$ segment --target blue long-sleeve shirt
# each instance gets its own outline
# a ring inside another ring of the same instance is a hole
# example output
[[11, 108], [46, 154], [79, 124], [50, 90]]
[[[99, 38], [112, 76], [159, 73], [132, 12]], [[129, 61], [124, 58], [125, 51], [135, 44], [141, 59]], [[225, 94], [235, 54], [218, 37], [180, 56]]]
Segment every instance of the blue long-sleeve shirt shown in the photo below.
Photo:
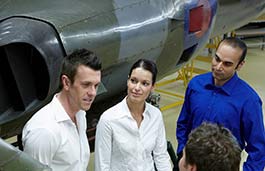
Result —
[[239, 78], [236, 73], [229, 81], [227, 81], [224, 85], [220, 87], [215, 86], [213, 80], [212, 73], [207, 73], [195, 77], [191, 80], [186, 91], [184, 103], [179, 117], [177, 123], [176, 136], [177, 134], [178, 146], [177, 153], [181, 153], [188, 139], [188, 134], [195, 128], [205, 121], [219, 124], [229, 129], [236, 138], [241, 148], [245, 150], [248, 154], [247, 160], [244, 164], [243, 169], [245, 171], [263, 171], [265, 164], [265, 135], [262, 110], [262, 101], [254, 90], [244, 81]]

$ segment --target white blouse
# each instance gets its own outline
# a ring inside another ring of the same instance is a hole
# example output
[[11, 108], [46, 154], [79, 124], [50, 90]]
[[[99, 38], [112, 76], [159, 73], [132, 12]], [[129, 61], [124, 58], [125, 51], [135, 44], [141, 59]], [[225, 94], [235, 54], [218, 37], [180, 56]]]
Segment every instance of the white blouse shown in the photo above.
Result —
[[97, 126], [95, 148], [95, 171], [154, 171], [154, 162], [158, 171], [170, 171], [172, 170], [169, 156], [167, 150], [167, 145], [163, 120], [162, 115], [159, 109], [147, 103], [145, 105], [145, 110], [143, 114], [143, 119], [139, 128], [138, 127], [136, 122], [131, 115], [126, 102], [126, 97], [123, 101], [109, 109], [103, 113]]

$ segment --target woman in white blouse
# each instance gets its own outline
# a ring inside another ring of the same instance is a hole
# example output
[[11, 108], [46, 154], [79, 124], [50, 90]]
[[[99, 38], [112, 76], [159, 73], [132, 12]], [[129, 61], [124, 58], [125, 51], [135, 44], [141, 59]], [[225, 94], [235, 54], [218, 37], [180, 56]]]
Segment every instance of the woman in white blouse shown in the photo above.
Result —
[[167, 152], [167, 145], [163, 120], [162, 115], [159, 109], [149, 104], [145, 101], [154, 88], [157, 72], [156, 64], [150, 60], [140, 59], [132, 66], [128, 76], [127, 87], [127, 96], [119, 103], [103, 113], [98, 124], [96, 133], [95, 154], [95, 171], [155, 171], [155, 166], [158, 171], [170, 171], [172, 170], [169, 156]]

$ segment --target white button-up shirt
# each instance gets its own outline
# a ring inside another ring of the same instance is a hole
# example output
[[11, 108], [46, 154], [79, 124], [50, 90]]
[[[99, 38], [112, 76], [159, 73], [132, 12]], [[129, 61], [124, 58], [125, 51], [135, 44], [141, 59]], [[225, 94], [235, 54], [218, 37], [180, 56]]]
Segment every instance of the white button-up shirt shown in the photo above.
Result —
[[163, 120], [160, 110], [153, 106], [147, 103], [145, 105], [145, 110], [143, 114], [143, 119], [139, 128], [138, 127], [136, 122], [131, 115], [126, 102], [126, 98], [121, 102], [103, 113], [97, 126], [95, 149], [95, 171], [154, 171], [154, 162], [158, 171], [170, 171], [172, 170], [169, 156], [167, 152], [167, 145]]
[[53, 171], [86, 171], [88, 165], [90, 152], [89, 146], [86, 134], [86, 129], [87, 127], [86, 122], [85, 111], [79, 111], [76, 115], [77, 122], [77, 126], [74, 124], [55, 95], [52, 101], [36, 113], [27, 123], [24, 127], [22, 135], [22, 139], [25, 152], [42, 163], [47, 165], [53, 169]]

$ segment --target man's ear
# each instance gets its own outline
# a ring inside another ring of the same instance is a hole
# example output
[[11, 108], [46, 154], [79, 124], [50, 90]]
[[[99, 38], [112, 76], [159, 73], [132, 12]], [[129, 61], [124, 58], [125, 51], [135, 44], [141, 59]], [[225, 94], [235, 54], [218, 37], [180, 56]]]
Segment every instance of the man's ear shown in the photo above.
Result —
[[238, 65], [236, 70], [239, 71], [240, 71], [240, 70], [245, 63], [245, 59], [244, 61], [240, 62]]
[[62, 83], [63, 87], [63, 89], [68, 90], [69, 90], [70, 85], [71, 83], [69, 79], [66, 75], [62, 75], [61, 78]]

